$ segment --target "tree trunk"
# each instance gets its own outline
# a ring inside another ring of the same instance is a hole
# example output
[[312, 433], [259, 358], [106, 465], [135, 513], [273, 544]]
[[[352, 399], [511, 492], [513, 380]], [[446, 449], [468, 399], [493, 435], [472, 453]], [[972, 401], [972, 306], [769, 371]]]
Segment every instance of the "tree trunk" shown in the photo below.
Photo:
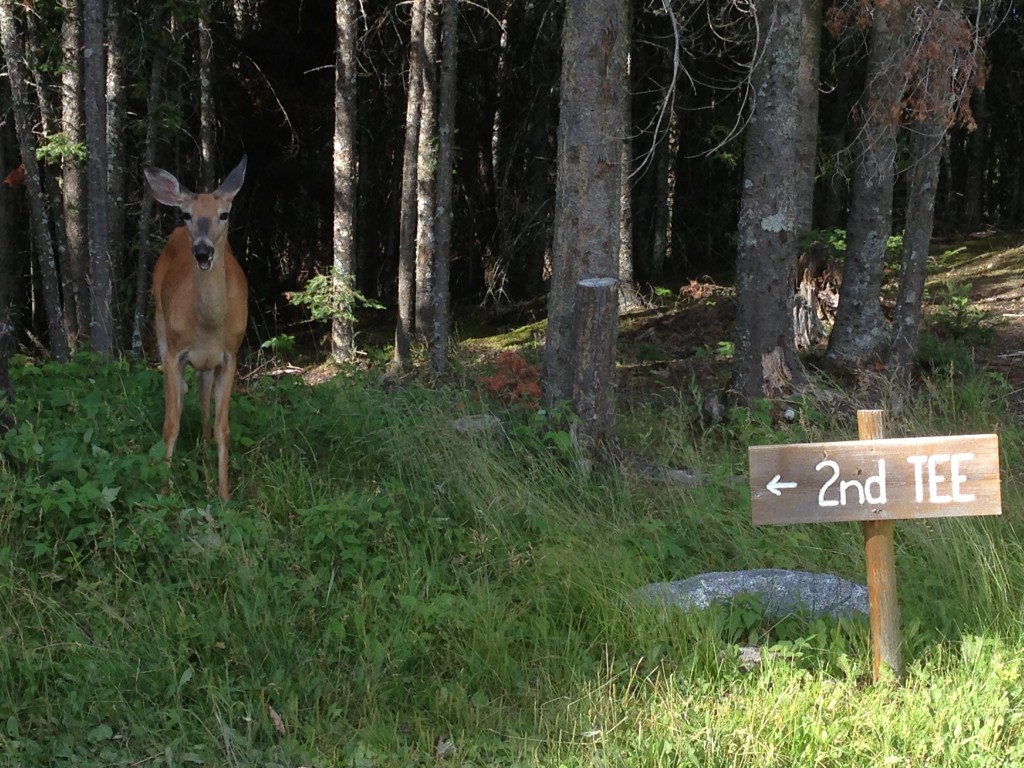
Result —
[[[334, 268], [333, 279], [344, 283], [349, 290], [354, 290], [355, 259], [355, 229], [357, 174], [356, 120], [357, 100], [355, 60], [357, 29], [355, 0], [335, 0], [337, 42], [335, 76], [333, 181], [334, 185], [333, 231]], [[350, 316], [336, 316], [332, 319], [331, 348], [332, 359], [338, 364], [351, 361], [355, 349], [353, 321]]]
[[458, 0], [442, 0], [442, 56], [439, 95], [437, 183], [435, 229], [435, 260], [433, 294], [433, 336], [431, 354], [433, 374], [437, 376], [446, 375], [449, 365], [450, 302], [450, 269], [453, 185], [455, 112], [457, 91], [458, 15]]
[[[69, 281], [71, 286], [71, 292], [65, 295], [65, 304], [69, 315], [74, 315], [74, 325], [68, 324], [72, 336], [89, 327], [90, 318], [87, 280], [87, 234], [85, 214], [85, 189], [82, 157], [67, 153], [62, 162], [63, 210], [67, 243]], [[73, 148], [84, 148], [85, 141], [82, 116], [81, 55], [82, 30], [79, 0], [63, 0], [64, 18], [62, 29], [62, 56], [64, 63], [61, 73], [61, 123], [66, 142]]]
[[808, 7], [804, 0], [781, 0], [776, 3], [757, 3], [758, 27], [762, 36], [758, 42], [750, 87], [754, 103], [747, 127], [737, 261], [737, 329], [733, 376], [734, 388], [743, 400], [783, 395], [807, 377], [795, 349], [792, 310], [798, 246], [800, 207], [796, 198], [799, 183], [808, 175], [799, 163], [809, 161], [798, 150], [801, 140], [808, 141], [810, 129], [801, 122], [816, 117], [801, 112], [801, 93], [793, 84], [799, 82], [804, 51], [800, 45]]
[[[14, 346], [14, 328], [12, 306], [12, 301], [15, 290], [15, 271], [16, 251], [14, 246], [13, 227], [11, 218], [13, 189], [0, 183], [0, 436], [14, 426], [13, 417], [8, 411], [8, 406], [14, 403], [14, 391], [9, 372], [9, 362]], [[0, 134], [0, 169], [7, 169], [11, 164], [7, 155], [6, 137]], [[5, 98], [4, 89], [0, 86], [0, 93]]]
[[22, 159], [25, 169], [25, 181], [30, 210], [30, 217], [42, 284], [44, 302], [51, 352], [58, 361], [66, 361], [69, 356], [69, 348], [63, 318], [60, 283], [50, 232], [47, 207], [45, 202], [32, 127], [34, 123], [25, 92], [27, 80], [22, 64], [23, 54], [14, 8], [15, 0], [0, 0], [0, 37], [7, 66], [12, 97], [12, 106]]
[[420, 106], [420, 125], [418, 138], [416, 278], [415, 297], [415, 330], [418, 337], [427, 340], [431, 339], [435, 244], [434, 214], [436, 203], [436, 165], [437, 119], [435, 104], [437, 91], [437, 44], [438, 0], [425, 0], [423, 27], [423, 51]]
[[[142, 202], [139, 214], [138, 233], [136, 244], [136, 277], [131, 348], [133, 357], [140, 359], [144, 356], [144, 340], [148, 319], [150, 295], [151, 249], [149, 239], [153, 219], [154, 199], [147, 183], [142, 185]], [[162, 46], [156, 45], [151, 49], [152, 60], [147, 101], [146, 133], [143, 148], [142, 167], [153, 167], [156, 162], [159, 113], [158, 108], [163, 98], [164, 80], [167, 59]], [[159, 14], [153, 25], [158, 29], [162, 27], [163, 16]]]
[[[640, 306], [634, 279], [632, 176], [632, 163], [633, 153], [632, 140], [627, 129], [620, 147], [620, 240], [618, 258], [618, 278], [620, 309], [630, 309]], [[623, 91], [623, 124], [628, 128], [632, 127], [631, 68], [632, 55], [627, 47], [626, 73], [622, 83]], [[627, 17], [630, 10], [627, 3]], [[628, 18], [626, 24], [631, 25]]]
[[880, 357], [882, 345], [888, 340], [880, 299], [881, 287], [887, 242], [891, 233], [894, 174], [899, 105], [907, 84], [906, 63], [907, 47], [900, 33], [906, 28], [905, 11], [897, 4], [875, 7], [868, 66], [868, 81], [862, 101], [864, 118], [855, 145], [856, 158], [847, 231], [847, 253], [835, 326], [831, 336], [827, 358], [833, 365], [852, 369]]
[[90, 311], [90, 338], [93, 350], [105, 358], [113, 357], [114, 350], [114, 337], [112, 296], [113, 280], [109, 250], [109, 230], [107, 173], [106, 90], [104, 42], [104, 0], [83, 0], [84, 69], [83, 74], [86, 143], [88, 152], [87, 168], [88, 210], [87, 214], [89, 261]]
[[968, 140], [968, 150], [965, 197], [965, 214], [967, 227], [974, 231], [978, 230], [982, 225], [984, 208], [983, 195], [985, 168], [988, 151], [987, 140], [988, 120], [987, 99], [985, 89], [979, 89], [973, 95], [971, 105], [976, 127], [970, 134]]
[[[123, 18], [121, 8], [122, 0], [107, 0], [107, 33], [106, 114], [107, 153], [108, 247], [111, 276], [115, 284], [120, 284], [125, 274], [126, 175], [125, 106]], [[111, 293], [114, 346], [121, 347], [125, 325], [124, 316], [125, 312], [121, 302], [127, 300], [127, 296]]]
[[[907, 379], [917, 358], [921, 313], [929, 251], [935, 215], [935, 208], [947, 125], [956, 117], [957, 105], [966, 96], [949, 73], [952, 68], [969, 83], [970, 68], [982, 66], [981, 58], [973, 46], [978, 37], [956, 8], [952, 8], [940, 0], [935, 0], [930, 9], [923, 6], [921, 23], [932, 34], [917, 41], [917, 46], [928, 51], [942, 51], [944, 55], [923, 57], [915, 70], [912, 95], [907, 101], [914, 107], [906, 113], [915, 120], [911, 125], [909, 182], [901, 270], [892, 330], [889, 367]], [[960, 50], [951, 50], [944, 43], [959, 26], [961, 44]]]
[[889, 360], [890, 367], [904, 375], [908, 374], [917, 357], [921, 312], [928, 258], [934, 220], [934, 212], [941, 156], [941, 146], [945, 132], [944, 126], [946, 114], [932, 114], [913, 131], [911, 142], [910, 179], [900, 278], [892, 330], [893, 334]]
[[215, 182], [215, 155], [216, 111], [213, 83], [213, 40], [210, 26], [211, 16], [211, 0], [200, 0], [198, 24], [199, 40], [200, 128], [200, 149], [201, 161], [200, 176], [204, 189], [213, 189]]
[[563, 31], [563, 44], [552, 278], [548, 300], [548, 323], [544, 357], [546, 370], [545, 399], [551, 404], [571, 398], [578, 351], [572, 349], [573, 323], [577, 313], [575, 294], [577, 282], [585, 277], [615, 277], [619, 271], [622, 153], [621, 145], [626, 135], [624, 95], [630, 30], [625, 0], [568, 0]]
[[[72, 353], [80, 331], [76, 322], [74, 286], [70, 271], [65, 224], [63, 214], [63, 197], [58, 178], [59, 171], [52, 150], [39, 155], [40, 172], [48, 218], [52, 227], [51, 236], [61, 283], [61, 291], [65, 329]], [[59, 121], [54, 97], [58, 92], [51, 79], [42, 43], [49, 35], [49, 30], [44, 28], [41, 17], [31, 12], [26, 19], [25, 46], [26, 65], [34, 83], [40, 118], [40, 131], [43, 145], [54, 149], [53, 139], [59, 133]]]
[[395, 347], [392, 369], [400, 372], [411, 364], [411, 346], [413, 327], [416, 253], [418, 168], [417, 163], [418, 141], [421, 113], [423, 41], [423, 22], [426, 0], [414, 0], [410, 32], [409, 65], [401, 198], [397, 312]]
[[798, 71], [797, 87], [798, 113], [801, 117], [798, 122], [796, 145], [796, 167], [795, 196], [796, 206], [795, 229], [800, 238], [813, 227], [814, 194], [818, 165], [818, 126], [822, 16], [821, 0], [803, 0], [800, 42], [800, 61]]

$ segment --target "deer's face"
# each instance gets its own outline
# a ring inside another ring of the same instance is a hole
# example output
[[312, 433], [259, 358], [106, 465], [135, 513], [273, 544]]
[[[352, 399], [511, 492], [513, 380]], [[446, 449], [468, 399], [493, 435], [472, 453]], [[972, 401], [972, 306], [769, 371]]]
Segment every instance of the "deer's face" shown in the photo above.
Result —
[[211, 269], [227, 234], [229, 216], [233, 199], [242, 185], [246, 166], [245, 157], [230, 173], [217, 190], [209, 193], [193, 193], [183, 187], [173, 174], [158, 168], [145, 168], [145, 176], [155, 199], [164, 204], [178, 208], [182, 213], [190, 238], [198, 269], [205, 271]]
[[232, 199], [213, 193], [190, 195], [177, 206], [181, 211], [190, 239], [197, 266], [201, 271], [207, 271], [212, 267], [217, 254], [222, 249], [218, 247], [226, 237], [228, 229], [228, 223]]

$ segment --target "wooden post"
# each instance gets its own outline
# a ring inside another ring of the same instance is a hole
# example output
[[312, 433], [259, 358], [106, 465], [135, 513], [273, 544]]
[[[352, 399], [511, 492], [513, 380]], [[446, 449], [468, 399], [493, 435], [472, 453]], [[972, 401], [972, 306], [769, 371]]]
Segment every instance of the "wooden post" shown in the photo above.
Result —
[[[899, 679], [903, 674], [900, 644], [901, 640], [896, 582], [894, 544], [894, 523], [891, 519], [863, 522], [865, 546], [872, 656], [872, 677], [874, 682], [880, 682], [885, 666]], [[857, 412], [859, 439], [864, 440], [882, 439], [886, 437], [883, 410], [862, 410]]]

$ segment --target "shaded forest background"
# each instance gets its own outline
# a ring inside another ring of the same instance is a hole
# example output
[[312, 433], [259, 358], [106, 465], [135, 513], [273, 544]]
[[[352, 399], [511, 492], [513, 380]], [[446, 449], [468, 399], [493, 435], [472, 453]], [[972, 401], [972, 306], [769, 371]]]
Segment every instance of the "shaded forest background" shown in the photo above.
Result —
[[[112, 246], [113, 310], [118, 349], [130, 349], [139, 264], [152, 263], [175, 215], [171, 211], [148, 233], [141, 169], [148, 155], [194, 188], [203, 188], [247, 154], [249, 173], [232, 215], [232, 241], [251, 283], [251, 342], [298, 329], [300, 317], [284, 298], [332, 264], [335, 3], [327, 0], [280, 3], [263, 0], [214, 0], [208, 3], [110, 2], [107, 23], [116, 18], [123, 69], [112, 107], [124, 114], [123, 147], [107, 161], [112, 179], [121, 175], [126, 187], [111, 197], [124, 244]], [[631, 251], [634, 279], [639, 286], [673, 285], [701, 275], [728, 281], [735, 265], [749, 59], [754, 47], [750, 18], [740, 6], [643, 0], [631, 3]], [[555, 190], [563, 2], [506, 2], [460, 3], [452, 240], [451, 287], [456, 307], [473, 303], [493, 307], [541, 297], [549, 275]], [[357, 4], [357, 179], [355, 288], [391, 310], [395, 304], [411, 3], [365, 1]], [[1024, 221], [1024, 178], [1020, 102], [1024, 95], [1024, 38], [1019, 11], [1012, 3], [994, 3], [983, 10], [988, 82], [971, 100], [976, 130], [953, 126], [946, 135], [936, 207], [936, 230], [967, 232], [983, 226], [1016, 227]], [[852, 173], [853, 111], [863, 89], [866, 46], [849, 35], [840, 42], [826, 31], [822, 37], [818, 156], [813, 228], [823, 231], [844, 228]], [[7, 251], [5, 283], [18, 344], [47, 343], [41, 270], [31, 255], [34, 236], [28, 220], [9, 78], [0, 79], [2, 190], [0, 240]], [[58, 182], [64, 164], [85, 164], [84, 155], [45, 114], [54, 113], [63, 65], [60, 33], [67, 3], [43, 0], [23, 5], [6, 0], [24, 37], [28, 98], [37, 103], [35, 126], [43, 185]], [[215, 122], [209, 170], [201, 165], [200, 59], [209, 56]], [[899, 233], [906, 200], [906, 163], [901, 163], [895, 191], [894, 231]], [[163, 80], [154, 99], [156, 66]], [[201, 28], [210, 32], [204, 49]]]

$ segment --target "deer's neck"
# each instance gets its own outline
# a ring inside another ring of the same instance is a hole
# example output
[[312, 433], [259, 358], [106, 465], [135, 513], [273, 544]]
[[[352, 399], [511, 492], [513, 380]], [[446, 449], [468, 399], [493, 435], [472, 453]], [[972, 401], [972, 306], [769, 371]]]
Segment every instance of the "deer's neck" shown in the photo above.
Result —
[[216, 255], [210, 270], [202, 271], [197, 268], [194, 277], [196, 289], [195, 294], [195, 312], [201, 328], [222, 328], [227, 312], [227, 287], [225, 263], [226, 250], [223, 244], [218, 244]]

